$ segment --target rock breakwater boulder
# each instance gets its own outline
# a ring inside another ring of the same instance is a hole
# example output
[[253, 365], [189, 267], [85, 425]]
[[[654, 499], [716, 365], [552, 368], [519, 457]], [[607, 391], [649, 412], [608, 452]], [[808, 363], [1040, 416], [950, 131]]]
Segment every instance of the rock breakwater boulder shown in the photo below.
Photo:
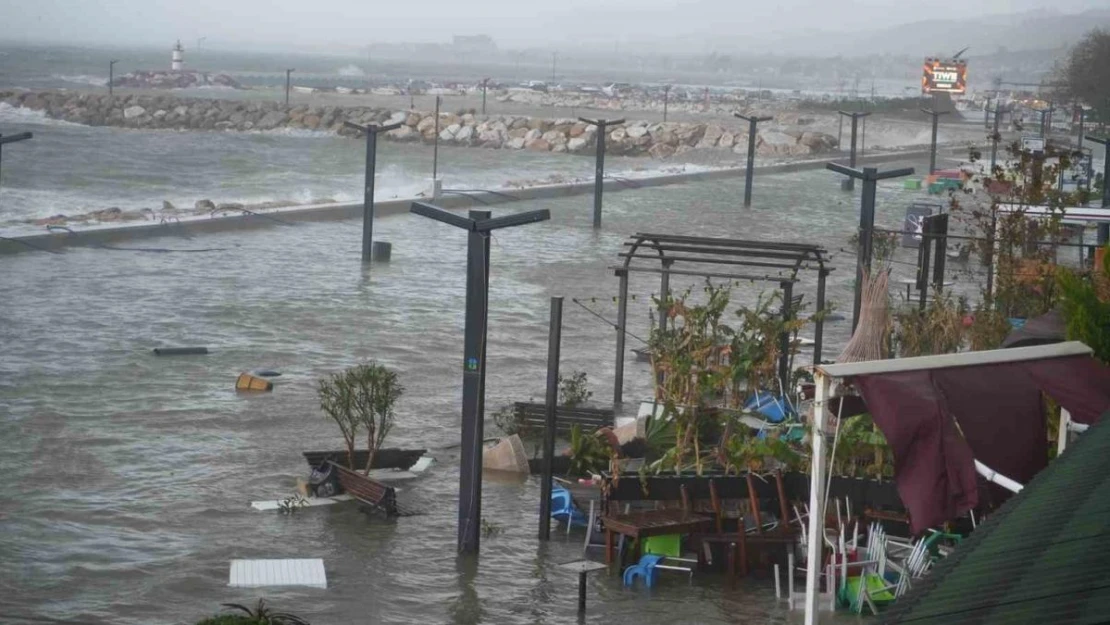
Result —
[[[144, 129], [231, 131], [273, 131], [286, 128], [316, 131], [350, 137], [361, 137], [361, 133], [344, 125], [344, 121], [362, 125], [373, 123], [402, 123], [401, 127], [384, 134], [384, 141], [432, 143], [438, 137], [440, 141], [466, 147], [594, 154], [597, 128], [572, 119], [547, 119], [513, 116], [480, 116], [468, 111], [441, 114], [438, 125], [432, 111], [400, 111], [370, 107], [284, 107], [281, 102], [221, 100], [135, 94], [117, 95], [63, 92], [0, 91], [0, 103], [40, 111], [52, 118], [80, 124], [117, 126]], [[747, 135], [741, 128], [719, 123], [654, 123], [633, 120], [608, 128], [607, 151], [612, 154], [666, 159], [695, 149], [728, 151], [746, 155]], [[835, 137], [817, 132], [770, 125], [756, 137], [758, 154], [791, 157], [823, 153], [835, 149]]]

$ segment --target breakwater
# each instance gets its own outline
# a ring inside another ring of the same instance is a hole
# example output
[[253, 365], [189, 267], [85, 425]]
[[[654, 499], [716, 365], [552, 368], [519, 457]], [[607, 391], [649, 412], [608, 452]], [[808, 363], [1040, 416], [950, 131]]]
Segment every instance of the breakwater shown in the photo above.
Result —
[[[50, 118], [87, 125], [150, 129], [226, 131], [271, 131], [286, 128], [356, 136], [358, 132], [344, 125], [344, 121], [360, 125], [401, 123], [400, 127], [382, 135], [386, 140], [402, 142], [440, 142], [463, 146], [571, 154], [594, 153], [597, 128], [574, 119], [549, 119], [521, 116], [481, 116], [470, 110], [440, 113], [438, 123], [434, 112], [351, 106], [297, 106], [286, 109], [281, 102], [183, 98], [167, 95], [117, 95], [54, 91], [0, 91], [0, 103], [42, 112]], [[610, 127], [607, 136], [607, 154], [641, 156], [663, 159], [698, 149], [714, 149], [746, 154], [748, 142], [746, 129], [713, 123], [660, 123], [632, 120]], [[768, 124], [756, 136], [756, 151], [759, 156], [803, 157], [827, 153], [837, 148], [836, 137], [802, 127]]]

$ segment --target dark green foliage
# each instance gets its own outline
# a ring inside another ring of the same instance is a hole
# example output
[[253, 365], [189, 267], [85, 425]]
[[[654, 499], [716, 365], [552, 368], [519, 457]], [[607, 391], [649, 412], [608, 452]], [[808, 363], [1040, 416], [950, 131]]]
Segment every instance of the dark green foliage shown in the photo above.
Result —
[[1058, 281], [1060, 293], [1060, 307], [1066, 323], [1066, 337], [1070, 340], [1082, 341], [1094, 350], [1094, 356], [1104, 363], [1110, 364], [1110, 302], [1105, 296], [1110, 293], [1100, 294], [1099, 284], [1110, 288], [1110, 246], [1103, 251], [1102, 266], [1098, 268], [1088, 277], [1076, 272], [1061, 268], [1058, 273]]
[[300, 617], [291, 613], [274, 611], [266, 605], [264, 599], [259, 599], [253, 608], [239, 604], [231, 603], [221, 604], [225, 608], [229, 608], [235, 612], [221, 614], [199, 621], [196, 625], [310, 625], [307, 621]]

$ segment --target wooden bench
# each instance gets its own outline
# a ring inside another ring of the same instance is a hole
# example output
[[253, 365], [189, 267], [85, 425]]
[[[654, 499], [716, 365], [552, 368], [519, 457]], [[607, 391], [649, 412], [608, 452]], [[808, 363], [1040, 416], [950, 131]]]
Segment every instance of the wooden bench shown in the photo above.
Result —
[[329, 460], [331, 467], [338, 472], [338, 478], [341, 488], [359, 502], [370, 506], [383, 512], [389, 517], [401, 516], [408, 514], [397, 505], [396, 492], [394, 488], [381, 483]]
[[[556, 406], [556, 432], [562, 434], [569, 434], [573, 425], [578, 424], [584, 433], [588, 433], [604, 427], [610, 427], [614, 425], [614, 409], [591, 408], [578, 406]], [[541, 433], [546, 429], [546, 405], [538, 403], [516, 402], [513, 407], [515, 417], [521, 422]]]

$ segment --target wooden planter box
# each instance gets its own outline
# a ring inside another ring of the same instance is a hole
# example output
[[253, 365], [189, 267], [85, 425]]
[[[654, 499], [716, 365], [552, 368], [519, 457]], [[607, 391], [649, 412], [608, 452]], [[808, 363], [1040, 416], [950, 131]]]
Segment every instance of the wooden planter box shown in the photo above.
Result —
[[[416, 463], [418, 459], [426, 453], [427, 449], [410, 449], [384, 448], [377, 451], [371, 469], [389, 469], [393, 468], [407, 470]], [[347, 468], [347, 450], [333, 450], [331, 451], [306, 451], [302, 453], [310, 467], [314, 468], [329, 460]], [[356, 450], [354, 456], [354, 466], [360, 470], [365, 468], [368, 458], [369, 450]]]

